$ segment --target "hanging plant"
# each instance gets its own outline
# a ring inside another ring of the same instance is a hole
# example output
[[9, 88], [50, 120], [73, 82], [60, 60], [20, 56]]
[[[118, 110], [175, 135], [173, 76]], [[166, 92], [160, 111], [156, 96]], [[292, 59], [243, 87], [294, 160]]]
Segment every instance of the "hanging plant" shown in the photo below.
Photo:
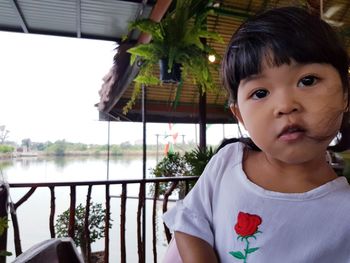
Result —
[[221, 36], [217, 33], [208, 30], [206, 20], [208, 15], [211, 11], [212, 0], [201, 1], [191, 0], [177, 0], [175, 9], [167, 14], [161, 22], [155, 22], [149, 19], [136, 20], [130, 24], [130, 29], [137, 29], [152, 36], [152, 42], [145, 44], [140, 44], [127, 50], [131, 55], [131, 64], [135, 63], [139, 58], [140, 64], [140, 71], [138, 75], [135, 79], [135, 87], [133, 95], [130, 101], [124, 108], [124, 114], [131, 109], [140, 92], [141, 85], [161, 85], [161, 81], [159, 77], [154, 75], [154, 68], [159, 65], [159, 61], [163, 59], [167, 60], [168, 73], [171, 73], [175, 64], [180, 64], [181, 73], [181, 77], [171, 81], [172, 82], [179, 81], [191, 77], [193, 82], [199, 86], [200, 92], [214, 90], [216, 86], [211, 74], [211, 71], [216, 69], [216, 65], [210, 63], [207, 58], [208, 53], [218, 56], [216, 52], [208, 43], [212, 40], [223, 42]]

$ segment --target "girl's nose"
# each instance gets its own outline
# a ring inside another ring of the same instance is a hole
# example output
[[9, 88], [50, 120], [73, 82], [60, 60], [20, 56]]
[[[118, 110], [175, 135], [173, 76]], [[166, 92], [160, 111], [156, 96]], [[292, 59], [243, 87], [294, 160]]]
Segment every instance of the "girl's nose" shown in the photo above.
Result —
[[301, 106], [295, 98], [290, 94], [286, 94], [283, 96], [278, 97], [280, 98], [276, 98], [276, 102], [274, 111], [274, 115], [277, 117], [290, 114], [299, 112], [301, 110]]

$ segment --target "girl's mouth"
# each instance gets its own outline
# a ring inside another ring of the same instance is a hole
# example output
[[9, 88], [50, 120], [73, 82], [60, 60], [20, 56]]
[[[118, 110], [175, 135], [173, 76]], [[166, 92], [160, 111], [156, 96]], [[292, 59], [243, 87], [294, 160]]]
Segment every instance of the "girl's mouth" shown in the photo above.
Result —
[[285, 127], [284, 127], [278, 136], [279, 139], [286, 142], [290, 142], [295, 141], [304, 137], [306, 131], [303, 127], [296, 125], [289, 125]]

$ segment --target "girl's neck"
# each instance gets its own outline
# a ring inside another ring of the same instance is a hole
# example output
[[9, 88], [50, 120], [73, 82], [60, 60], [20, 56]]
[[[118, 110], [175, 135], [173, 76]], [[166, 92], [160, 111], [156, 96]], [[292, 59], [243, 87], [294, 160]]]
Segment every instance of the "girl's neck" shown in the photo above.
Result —
[[245, 153], [245, 157], [243, 163], [243, 168], [249, 180], [267, 190], [279, 192], [292, 193], [300, 193], [309, 191], [337, 178], [336, 174], [331, 167], [326, 161], [326, 158], [322, 156], [318, 159], [312, 161], [299, 164], [286, 164], [270, 158], [264, 153], [246, 150]]

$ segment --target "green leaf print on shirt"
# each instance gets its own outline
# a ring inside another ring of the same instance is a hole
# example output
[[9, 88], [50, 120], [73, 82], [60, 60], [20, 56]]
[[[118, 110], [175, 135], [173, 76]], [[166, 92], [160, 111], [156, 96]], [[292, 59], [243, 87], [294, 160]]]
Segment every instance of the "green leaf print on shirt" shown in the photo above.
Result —
[[241, 212], [239, 212], [236, 225], [234, 227], [235, 232], [238, 234], [237, 240], [239, 240], [245, 243], [245, 248], [243, 253], [240, 251], [232, 251], [228, 253], [237, 259], [242, 260], [243, 260], [243, 263], [247, 263], [247, 261], [248, 255], [258, 250], [260, 248], [258, 247], [250, 247], [250, 244], [249, 239], [253, 237], [256, 241], [256, 237], [255, 235], [262, 232], [258, 230], [258, 226], [262, 223], [262, 220], [260, 216], [252, 214]]

